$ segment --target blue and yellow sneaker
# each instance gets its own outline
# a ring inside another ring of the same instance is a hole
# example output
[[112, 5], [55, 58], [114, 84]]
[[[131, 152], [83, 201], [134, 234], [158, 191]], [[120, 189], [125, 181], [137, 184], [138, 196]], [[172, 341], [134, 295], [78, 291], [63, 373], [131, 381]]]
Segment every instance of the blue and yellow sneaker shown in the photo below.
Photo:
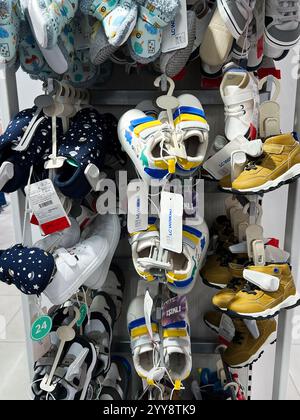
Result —
[[183, 132], [182, 141], [186, 154], [186, 158], [177, 157], [176, 174], [182, 176], [190, 176], [201, 166], [204, 161], [208, 146], [209, 134], [209, 127], [204, 110], [199, 100], [195, 96], [188, 94], [184, 94], [178, 98], [180, 105], [173, 115], [176, 131]]

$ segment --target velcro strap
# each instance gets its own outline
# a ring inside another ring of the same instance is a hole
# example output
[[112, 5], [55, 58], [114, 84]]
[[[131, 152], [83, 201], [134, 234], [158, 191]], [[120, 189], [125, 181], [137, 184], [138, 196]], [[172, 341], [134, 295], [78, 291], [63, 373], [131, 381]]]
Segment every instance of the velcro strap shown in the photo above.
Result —
[[133, 243], [149, 239], [154, 238], [158, 238], [159, 236], [159, 235], [158, 231], [149, 231], [151, 232], [146, 232], [134, 233], [129, 240], [130, 244], [132, 245]]
[[234, 106], [241, 105], [245, 102], [252, 100], [253, 100], [253, 95], [252, 97], [251, 92], [245, 92], [237, 95], [227, 96], [223, 97], [224, 104], [227, 106]]
[[263, 147], [264, 152], [270, 154], [274, 154], [281, 155], [284, 150], [285, 145], [269, 144], [265, 144]]
[[144, 21], [145, 21], [149, 23], [158, 28], [162, 28], [168, 25], [169, 22], [166, 22], [160, 18], [152, 13], [155, 12], [155, 9], [150, 11], [146, 8], [144, 6], [140, 6], [140, 15]]
[[190, 346], [190, 339], [189, 337], [185, 338], [181, 338], [179, 337], [177, 338], [166, 338], [163, 340], [163, 344], [164, 348], [169, 347], [178, 347], [180, 348]]
[[[148, 345], [153, 343], [152, 342], [149, 338], [149, 336], [141, 336], [143, 337], [139, 337], [136, 339], [131, 340], [131, 348], [133, 352], [137, 347], [139, 347], [144, 345]], [[154, 339], [155, 343], [159, 344], [160, 342], [160, 338], [158, 334], [154, 334]]]

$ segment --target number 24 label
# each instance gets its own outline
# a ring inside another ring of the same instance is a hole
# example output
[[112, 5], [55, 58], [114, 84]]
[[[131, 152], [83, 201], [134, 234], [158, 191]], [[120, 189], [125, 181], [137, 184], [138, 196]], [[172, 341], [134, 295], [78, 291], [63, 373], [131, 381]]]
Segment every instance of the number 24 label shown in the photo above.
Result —
[[50, 332], [51, 332], [52, 328], [52, 319], [48, 316], [44, 315], [46, 316], [39, 317], [33, 324], [31, 330], [31, 337], [33, 341], [40, 341], [47, 337]]

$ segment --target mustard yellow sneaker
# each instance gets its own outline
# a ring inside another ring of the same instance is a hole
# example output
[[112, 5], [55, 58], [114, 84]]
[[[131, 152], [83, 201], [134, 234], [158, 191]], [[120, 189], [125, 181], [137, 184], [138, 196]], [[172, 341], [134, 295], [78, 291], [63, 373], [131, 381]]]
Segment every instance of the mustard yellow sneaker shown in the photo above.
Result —
[[294, 281], [289, 264], [272, 264], [272, 265], [261, 267], [249, 267], [246, 269], [252, 271], [279, 278], [280, 283], [279, 288], [276, 292], [271, 292], [262, 290], [258, 287], [248, 282], [245, 287], [238, 293], [228, 306], [228, 313], [230, 316], [248, 319], [263, 319], [275, 317], [282, 309], [290, 309], [299, 305], [300, 303], [300, 295], [297, 293]]
[[245, 287], [246, 283], [246, 281], [242, 278], [233, 278], [229, 283], [226, 288], [216, 294], [212, 299], [212, 301], [213, 305], [223, 312], [227, 311], [229, 306], [239, 292]]
[[265, 142], [263, 147], [264, 153], [262, 157], [255, 162], [250, 163], [242, 173], [232, 184], [232, 189], [233, 193], [254, 194], [264, 193], [275, 190], [283, 185], [295, 181], [300, 175], [300, 145], [293, 134], [286, 134], [270, 138]]
[[[233, 321], [236, 331], [235, 336], [224, 354], [224, 361], [229, 366], [236, 369], [250, 366], [254, 363], [259, 360], [268, 345], [275, 343], [277, 338], [277, 322], [273, 319], [257, 321], [257, 325], [260, 335], [258, 339], [254, 339], [243, 320], [233, 319]], [[205, 324], [216, 333], [219, 334], [219, 328], [222, 317], [221, 313], [212, 311], [205, 314], [204, 319]]]

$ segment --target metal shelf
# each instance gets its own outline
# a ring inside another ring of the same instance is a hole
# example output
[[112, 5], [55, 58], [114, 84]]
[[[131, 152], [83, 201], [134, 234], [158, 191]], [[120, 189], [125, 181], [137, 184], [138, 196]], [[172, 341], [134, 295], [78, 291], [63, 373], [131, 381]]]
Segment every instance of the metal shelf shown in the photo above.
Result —
[[[216, 349], [218, 345], [217, 343], [192, 341], [192, 353], [195, 354], [216, 354]], [[125, 354], [131, 354], [131, 350], [130, 341], [125, 340], [121, 340], [117, 338], [114, 338], [114, 341], [112, 345], [112, 353]]]

